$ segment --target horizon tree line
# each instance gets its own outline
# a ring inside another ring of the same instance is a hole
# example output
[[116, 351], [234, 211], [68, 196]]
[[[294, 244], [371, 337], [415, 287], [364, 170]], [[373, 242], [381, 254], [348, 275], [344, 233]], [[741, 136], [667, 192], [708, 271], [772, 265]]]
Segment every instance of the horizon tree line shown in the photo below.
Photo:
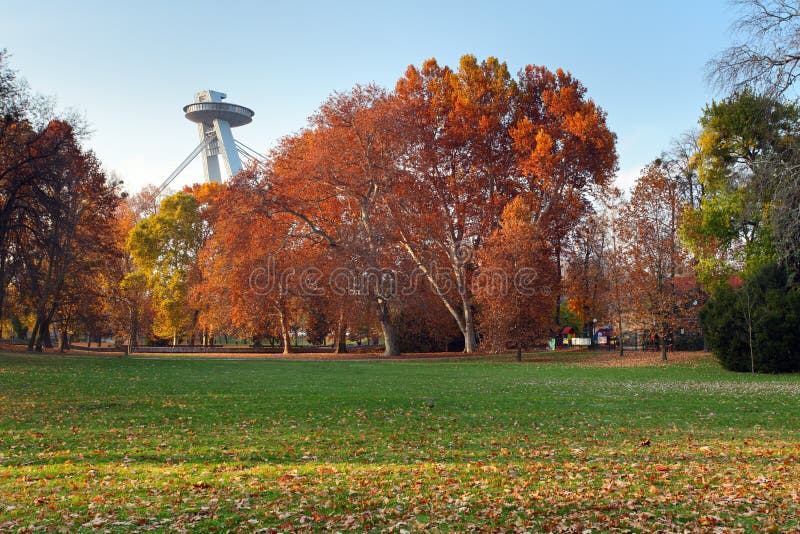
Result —
[[[26, 334], [32, 349], [43, 350], [55, 325], [63, 349], [77, 333], [117, 335], [133, 347], [141, 336], [194, 344], [210, 344], [221, 333], [259, 341], [277, 337], [287, 353], [300, 331], [319, 344], [332, 339], [336, 350], [345, 350], [348, 331], [383, 338], [386, 356], [414, 350], [460, 349], [522, 352], [554, 335], [567, 323], [594, 334], [595, 319], [617, 331], [640, 329], [661, 340], [662, 357], [666, 359], [667, 341], [681, 329], [699, 329], [698, 313], [704, 303], [772, 264], [788, 271], [791, 286], [798, 256], [792, 215], [796, 201], [795, 141], [798, 122], [797, 105], [785, 96], [793, 83], [790, 53], [776, 83], [768, 69], [735, 76], [727, 67], [735, 56], [757, 63], [755, 47], [771, 29], [793, 33], [796, 13], [788, 11], [776, 27], [767, 3], [751, 0], [747, 25], [762, 38], [724, 52], [711, 68], [718, 83], [727, 79], [734, 92], [703, 109], [699, 131], [688, 132], [646, 167], [627, 197], [613, 185], [617, 169], [616, 136], [608, 129], [605, 113], [568, 72], [529, 65], [512, 75], [503, 61], [464, 56], [454, 70], [432, 59], [408, 69], [391, 90], [370, 84], [328, 97], [300, 131], [282, 139], [262, 164], [250, 166], [226, 184], [199, 184], [160, 200], [152, 188], [127, 198], [118, 179], [105, 173], [92, 154], [81, 147], [84, 136], [80, 121], [58, 115], [33, 97], [0, 54], [0, 92], [4, 122], [0, 131], [0, 309], [17, 334]], [[349, 272], [349, 291], [326, 292], [325, 280]], [[755, 368], [753, 328], [760, 316], [748, 299], [749, 352]], [[271, 292], [260, 290], [257, 272], [290, 274], [270, 281]], [[412, 282], [415, 292], [402, 291], [400, 280]]]

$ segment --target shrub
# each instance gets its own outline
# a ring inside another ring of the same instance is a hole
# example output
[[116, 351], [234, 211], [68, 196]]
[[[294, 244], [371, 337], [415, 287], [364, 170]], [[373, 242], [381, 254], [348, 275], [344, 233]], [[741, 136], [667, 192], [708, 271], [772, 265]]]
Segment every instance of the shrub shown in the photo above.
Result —
[[700, 351], [704, 349], [704, 338], [700, 333], [688, 332], [683, 334], [676, 334], [674, 337], [673, 347], [675, 351]]
[[[800, 370], [800, 294], [789, 285], [785, 271], [775, 266], [768, 266], [763, 268], [737, 289], [730, 286], [723, 286], [701, 311], [700, 318], [709, 346], [724, 367], [733, 371], [788, 372]], [[748, 326], [752, 326], [752, 361], [750, 347], [751, 347]]]

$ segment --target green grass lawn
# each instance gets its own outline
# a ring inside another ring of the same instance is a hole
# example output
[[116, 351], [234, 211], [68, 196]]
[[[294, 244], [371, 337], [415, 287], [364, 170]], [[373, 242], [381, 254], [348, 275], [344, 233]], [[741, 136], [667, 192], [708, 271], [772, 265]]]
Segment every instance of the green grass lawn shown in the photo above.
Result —
[[752, 376], [725, 372], [712, 362], [656, 367], [616, 368], [586, 367], [563, 362], [537, 364], [502, 362], [335, 362], [177, 360], [0, 355], [0, 532], [41, 527], [52, 530], [196, 530], [200, 531], [315, 530], [556, 530], [569, 527], [634, 530], [729, 527], [753, 530], [796, 528], [800, 521], [800, 376]]

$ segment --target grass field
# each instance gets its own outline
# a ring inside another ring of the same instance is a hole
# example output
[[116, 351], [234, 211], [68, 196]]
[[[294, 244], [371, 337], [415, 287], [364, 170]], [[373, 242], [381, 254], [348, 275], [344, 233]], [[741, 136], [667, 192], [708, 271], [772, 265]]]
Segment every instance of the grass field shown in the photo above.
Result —
[[0, 532], [42, 528], [49, 530], [340, 531], [553, 530], [654, 530], [700, 529], [787, 530], [800, 525], [800, 376], [753, 376], [726, 372], [708, 360], [662, 366], [604, 367], [566, 361], [516, 364], [511, 362], [243, 361], [102, 358], [13, 355], [0, 355]]

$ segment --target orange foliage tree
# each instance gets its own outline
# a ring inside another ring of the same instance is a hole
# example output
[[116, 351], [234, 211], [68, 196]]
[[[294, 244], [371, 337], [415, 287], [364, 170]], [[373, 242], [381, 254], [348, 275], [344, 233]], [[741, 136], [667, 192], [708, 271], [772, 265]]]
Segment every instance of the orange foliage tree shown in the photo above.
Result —
[[399, 183], [390, 202], [401, 243], [420, 269], [458, 325], [465, 339], [465, 352], [475, 351], [474, 308], [471, 279], [475, 268], [474, 250], [479, 249], [495, 228], [504, 205], [517, 194], [525, 194], [533, 217], [555, 255], [559, 281], [562, 244], [588, 207], [588, 195], [607, 186], [616, 168], [615, 136], [607, 129], [604, 112], [585, 96], [585, 88], [567, 73], [528, 65], [514, 81], [504, 64], [492, 57], [480, 63], [472, 56], [463, 56], [457, 71], [438, 65], [435, 60], [426, 61], [419, 70], [412, 66], [397, 83], [394, 100], [403, 129], [397, 134], [406, 142]]
[[230, 329], [257, 340], [276, 332], [282, 341], [285, 354], [291, 351], [290, 329], [297, 311], [299, 285], [295, 265], [302, 253], [300, 242], [291, 238], [293, 220], [285, 214], [275, 213], [269, 206], [257, 172], [252, 169], [241, 173], [217, 192], [215, 213], [213, 219], [213, 230], [200, 254], [201, 279], [191, 291], [201, 310], [200, 320], [209, 339], [215, 330]]
[[[529, 193], [532, 216], [546, 234], [549, 245], [555, 254], [558, 280], [562, 277], [563, 253], [573, 230], [579, 226], [579, 220], [591, 210], [589, 199], [609, 186], [617, 169], [616, 138], [606, 125], [606, 113], [586, 96], [586, 88], [568, 73], [560, 69], [552, 72], [543, 67], [529, 65], [519, 72], [515, 123], [511, 131], [517, 166]], [[560, 322], [557, 304], [555, 323]]]
[[555, 303], [555, 293], [552, 289], [557, 280], [555, 261], [549, 251], [542, 232], [531, 222], [531, 208], [522, 197], [517, 197], [504, 208], [499, 227], [492, 234], [479, 254], [480, 270], [475, 280], [477, 301], [480, 307], [479, 319], [482, 335], [482, 341], [489, 349], [500, 351], [511, 348], [516, 350], [517, 358], [521, 362], [522, 350], [543, 338], [552, 325], [550, 312]]
[[593, 335], [594, 319], [602, 320], [608, 318], [610, 302], [610, 280], [608, 269], [608, 260], [609, 248], [606, 222], [601, 215], [593, 212], [586, 215], [574, 231], [571, 246], [566, 254], [566, 271], [563, 284], [570, 310], [581, 317], [585, 333], [589, 336]]
[[515, 191], [508, 129], [512, 114], [513, 85], [506, 65], [492, 58], [480, 63], [472, 56], [463, 56], [457, 71], [441, 66], [433, 59], [426, 61], [419, 70], [411, 65], [396, 86], [394, 102], [403, 128], [398, 135], [405, 141], [404, 158], [398, 162], [403, 171], [391, 199], [391, 206], [401, 245], [416, 264], [457, 324], [464, 338], [464, 352], [475, 352], [477, 344], [474, 323], [474, 306], [471, 279], [475, 266], [474, 252], [491, 233], [505, 203]]
[[368, 297], [383, 335], [386, 355], [399, 355], [399, 340], [391, 317], [400, 297], [396, 290], [396, 256], [386, 209], [387, 195], [397, 175], [400, 145], [394, 129], [394, 119], [389, 112], [386, 92], [375, 86], [357, 87], [349, 92], [332, 96], [311, 119], [308, 127], [299, 133], [284, 139], [272, 156], [264, 187], [273, 211], [290, 215], [294, 220], [293, 233], [336, 249], [341, 268], [350, 273], [352, 292]]
[[683, 294], [676, 286], [676, 277], [685, 274], [688, 269], [685, 252], [679, 243], [678, 230], [685, 202], [679, 192], [677, 183], [669, 177], [658, 161], [644, 169], [632, 190], [630, 200], [623, 212], [621, 233], [627, 244], [630, 263], [627, 287], [633, 306], [633, 311], [641, 326], [660, 336], [662, 360], [667, 360], [667, 339], [671, 334], [683, 307], [681, 300]]

